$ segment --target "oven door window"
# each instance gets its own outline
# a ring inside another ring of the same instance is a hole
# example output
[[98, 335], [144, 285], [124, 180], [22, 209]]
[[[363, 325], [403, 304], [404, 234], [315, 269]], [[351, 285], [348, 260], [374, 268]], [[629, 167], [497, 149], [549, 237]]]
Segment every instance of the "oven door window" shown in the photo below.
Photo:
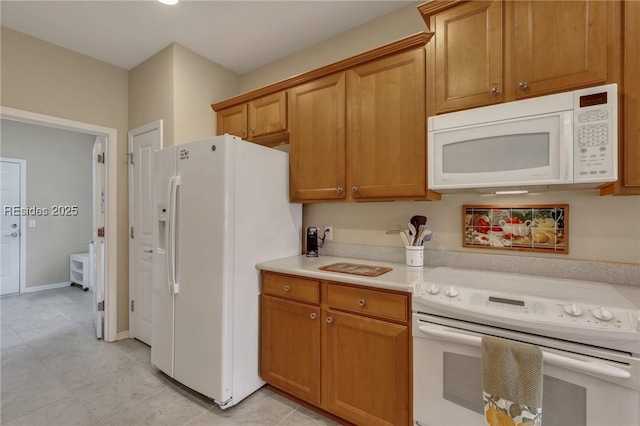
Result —
[[[449, 352], [443, 352], [443, 372], [442, 397], [462, 408], [476, 412], [483, 416], [482, 384], [481, 377], [481, 358]], [[562, 426], [587, 426], [586, 414], [587, 410], [587, 390], [583, 387], [552, 377], [545, 375], [543, 383], [543, 424]]]
[[[418, 337], [420, 332], [414, 330], [413, 358], [414, 384], [414, 418], [419, 425], [441, 426], [484, 425], [481, 376], [481, 352], [478, 346], [433, 338]], [[543, 425], [623, 425], [640, 424], [640, 392], [621, 383], [616, 379], [608, 379], [545, 363], [544, 368], [542, 418]], [[559, 352], [563, 356], [570, 357], [579, 356], [569, 352]], [[631, 371], [637, 371], [638, 364]], [[619, 368], [625, 368], [623, 363]]]

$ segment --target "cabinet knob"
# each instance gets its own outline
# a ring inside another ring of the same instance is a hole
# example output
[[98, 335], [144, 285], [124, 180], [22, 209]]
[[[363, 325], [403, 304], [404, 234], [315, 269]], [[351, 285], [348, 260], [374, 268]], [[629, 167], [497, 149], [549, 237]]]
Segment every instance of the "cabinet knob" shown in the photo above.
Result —
[[242, 129], [241, 132], [243, 135], [246, 134], [246, 130], [244, 129]]
[[310, 314], [310, 318], [313, 320], [315, 320], [317, 318], [317, 314], [314, 312]]
[[341, 193], [343, 192], [343, 188], [339, 187], [337, 188], [336, 189], [337, 193]]
[[351, 188], [352, 193], [354, 193], [358, 191], [358, 187], [354, 186]]
[[288, 292], [289, 290], [290, 292], [290, 287], [289, 285], [285, 285], [284, 288], [284, 290]]
[[254, 128], [250, 128], [250, 131], [253, 135], [254, 133]]
[[363, 305], [364, 307], [366, 303], [365, 299], [360, 299], [358, 302], [359, 306], [363, 307]]
[[329, 317], [326, 318], [326, 322], [328, 323], [332, 323], [333, 322], [333, 318], [329, 316]]
[[524, 82], [520, 82], [519, 84], [519, 88], [524, 90], [525, 89], [528, 87], [528, 84], [525, 80]]
[[500, 89], [496, 86], [491, 89], [491, 94], [496, 95], [500, 93]]

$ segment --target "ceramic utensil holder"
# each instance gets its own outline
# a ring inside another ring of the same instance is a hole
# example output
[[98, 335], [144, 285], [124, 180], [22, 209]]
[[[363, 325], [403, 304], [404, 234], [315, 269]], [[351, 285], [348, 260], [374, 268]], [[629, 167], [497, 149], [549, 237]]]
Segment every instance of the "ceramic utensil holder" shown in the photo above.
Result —
[[424, 246], [405, 246], [406, 258], [406, 265], [411, 267], [422, 268], [424, 263]]

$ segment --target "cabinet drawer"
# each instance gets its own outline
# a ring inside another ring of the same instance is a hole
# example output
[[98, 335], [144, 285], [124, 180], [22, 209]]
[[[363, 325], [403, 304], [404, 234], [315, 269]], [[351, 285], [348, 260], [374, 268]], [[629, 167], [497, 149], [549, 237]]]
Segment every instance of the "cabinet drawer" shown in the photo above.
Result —
[[389, 293], [373, 290], [329, 284], [327, 294], [327, 302], [329, 306], [337, 308], [345, 309], [350, 311], [372, 315], [398, 321], [407, 322], [408, 318], [407, 307], [408, 297], [404, 295]]
[[312, 280], [288, 276], [283, 276], [265, 273], [262, 273], [262, 290], [264, 294], [283, 297], [289, 299], [314, 303], [319, 303], [319, 282]]

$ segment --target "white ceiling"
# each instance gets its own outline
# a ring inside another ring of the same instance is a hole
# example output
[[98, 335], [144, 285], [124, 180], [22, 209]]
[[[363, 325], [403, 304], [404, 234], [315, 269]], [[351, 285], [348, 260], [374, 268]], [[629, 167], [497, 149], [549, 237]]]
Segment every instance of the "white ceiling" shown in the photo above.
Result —
[[113, 1], [31, 1], [27, 0], [15, 1], [1, 0], [0, 5], [1, 25], [126, 69], [131, 69], [172, 43], [176, 42], [241, 75], [251, 71], [412, 3], [408, 1], [208, 1], [182, 0], [175, 6], [166, 6], [154, 0], [136, 1], [123, 0]]

